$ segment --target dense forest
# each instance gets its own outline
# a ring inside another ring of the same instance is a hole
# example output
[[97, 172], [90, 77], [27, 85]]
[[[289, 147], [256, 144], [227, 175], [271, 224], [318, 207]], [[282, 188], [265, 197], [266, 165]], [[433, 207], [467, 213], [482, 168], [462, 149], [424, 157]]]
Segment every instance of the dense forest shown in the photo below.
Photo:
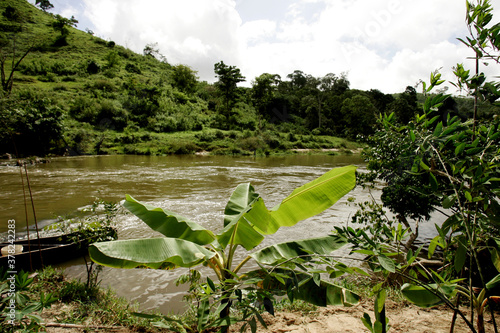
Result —
[[[171, 65], [155, 43], [146, 45], [141, 55], [110, 41], [96, 37], [91, 30], [81, 31], [75, 28], [78, 18], [67, 18], [47, 12], [49, 2], [40, 1], [38, 8], [23, 0], [3, 0], [0, 4], [0, 64], [1, 68], [0, 153], [22, 156], [31, 155], [120, 154], [182, 154], [206, 151], [216, 154], [263, 154], [301, 148], [352, 148], [378, 129], [374, 126], [379, 115], [393, 113], [400, 123], [406, 124], [421, 107], [423, 99], [411, 82], [401, 93], [385, 94], [376, 89], [365, 91], [351, 89], [347, 73], [327, 74], [318, 78], [296, 69], [285, 77], [266, 73], [252, 79], [246, 78], [237, 67], [227, 64], [222, 60], [214, 65], [215, 84], [200, 81], [195, 70], [186, 65]], [[471, 117], [464, 110], [472, 110], [473, 99], [456, 97], [443, 111], [459, 114], [463, 118]], [[480, 108], [482, 117], [493, 117], [499, 110], [485, 103]], [[237, 86], [243, 81], [250, 81], [251, 87]]]

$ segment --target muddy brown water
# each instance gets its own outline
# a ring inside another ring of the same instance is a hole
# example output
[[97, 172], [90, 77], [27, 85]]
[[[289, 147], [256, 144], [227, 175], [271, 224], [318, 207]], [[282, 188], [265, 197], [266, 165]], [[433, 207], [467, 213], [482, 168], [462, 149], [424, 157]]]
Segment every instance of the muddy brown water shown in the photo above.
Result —
[[[176, 212], [214, 231], [220, 230], [223, 223], [223, 211], [227, 201], [235, 187], [240, 183], [251, 182], [268, 207], [276, 205], [296, 188], [316, 178], [332, 168], [354, 164], [364, 169], [364, 162], [359, 154], [347, 155], [299, 155], [255, 158], [245, 157], [210, 156], [109, 156], [54, 158], [51, 163], [31, 166], [28, 170], [38, 222], [43, 225], [53, 222], [55, 217], [71, 214], [92, 202], [94, 197], [117, 201], [122, 200], [127, 193], [144, 202]], [[101, 286], [114, 288], [117, 294], [138, 303], [141, 311], [157, 309], [164, 313], [182, 311], [185, 286], [176, 287], [174, 281], [186, 270], [161, 271], [136, 269], [132, 270], [104, 268], [100, 274]], [[347, 204], [347, 198], [352, 197], [359, 202], [369, 200], [369, 192], [356, 188], [324, 213], [300, 223], [293, 227], [280, 229], [277, 233], [266, 238], [261, 247], [284, 241], [327, 235], [335, 225], [345, 224], [357, 208]], [[18, 167], [0, 167], [0, 213], [1, 217], [0, 232], [6, 232], [8, 220], [16, 219], [16, 231], [20, 234], [26, 229], [25, 220], [24, 196]], [[122, 212], [117, 217], [117, 226], [120, 239], [142, 238], [159, 236], [133, 215]], [[61, 265], [69, 277], [86, 279], [84, 260], [80, 258]], [[339, 252], [340, 256], [347, 256], [347, 252]], [[31, 212], [31, 204], [28, 200], [28, 211]], [[32, 225], [33, 219], [30, 212], [29, 220]], [[244, 254], [240, 252], [239, 257], [243, 258]]]

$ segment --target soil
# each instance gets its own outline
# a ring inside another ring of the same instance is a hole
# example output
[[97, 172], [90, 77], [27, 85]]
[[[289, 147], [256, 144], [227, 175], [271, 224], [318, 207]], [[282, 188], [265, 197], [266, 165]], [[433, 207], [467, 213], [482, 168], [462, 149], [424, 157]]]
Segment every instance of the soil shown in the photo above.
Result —
[[[256, 330], [260, 333], [351, 333], [369, 332], [360, 319], [367, 312], [373, 318], [373, 304], [367, 301], [353, 307], [334, 307], [320, 308], [315, 312], [305, 315], [298, 312], [280, 312], [273, 316], [267, 313], [262, 315], [267, 324], [267, 330], [261, 326]], [[397, 303], [390, 301], [386, 301], [386, 314], [389, 319], [390, 328], [389, 333], [407, 332], [424, 333], [449, 333], [453, 314], [447, 307], [436, 307], [429, 309], [423, 309], [413, 305]], [[85, 332], [82, 328], [47, 327], [47, 333], [68, 333]], [[469, 328], [462, 319], [458, 318], [455, 325], [454, 333], [470, 332]], [[103, 328], [99, 330], [91, 327], [89, 331], [129, 333], [133, 331], [123, 328]], [[485, 324], [486, 332], [495, 332], [489, 312], [485, 316]], [[240, 328], [236, 325], [230, 329], [231, 333], [240, 332]], [[495, 317], [498, 325], [500, 319], [500, 314], [497, 310]]]

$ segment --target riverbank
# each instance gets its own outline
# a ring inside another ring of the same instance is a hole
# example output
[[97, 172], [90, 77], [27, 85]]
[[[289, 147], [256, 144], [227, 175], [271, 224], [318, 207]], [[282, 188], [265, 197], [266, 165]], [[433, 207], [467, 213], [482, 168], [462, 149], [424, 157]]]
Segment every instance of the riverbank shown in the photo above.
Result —
[[[33, 302], [39, 300], [42, 292], [46, 295], [50, 293], [58, 299], [51, 306], [38, 313], [47, 333], [113, 332], [126, 333], [145, 332], [149, 333], [164, 332], [176, 332], [170, 329], [154, 327], [154, 321], [133, 316], [136, 306], [117, 296], [112, 290], [99, 288], [87, 290], [85, 282], [67, 279], [59, 269], [47, 268], [30, 276], [33, 281], [26, 293]], [[257, 331], [264, 333], [325, 333], [350, 333], [369, 332], [360, 320], [366, 312], [373, 318], [373, 303], [370, 297], [366, 294], [358, 305], [351, 307], [330, 306], [325, 308], [317, 308], [309, 305], [287, 304], [278, 306], [279, 311], [273, 316], [268, 313], [262, 315], [267, 327], [259, 326]], [[452, 311], [443, 306], [426, 309], [419, 308], [405, 301], [395, 293], [386, 302], [386, 312], [391, 328], [388, 332], [427, 333], [449, 333], [453, 315]], [[455, 332], [469, 332], [468, 328], [462, 320], [458, 319], [455, 325]], [[486, 323], [486, 332], [494, 331], [489, 313], [485, 315]], [[239, 332], [239, 326], [235, 325], [229, 329], [231, 333]], [[190, 318], [179, 317], [188, 327]]]
[[249, 131], [227, 131], [212, 129], [207, 129], [200, 131], [169, 133], [155, 133], [144, 131], [138, 131], [133, 133], [125, 132], [120, 133], [113, 131], [89, 133], [85, 136], [85, 140], [67, 147], [62, 154], [50, 154], [43, 157], [33, 156], [17, 158], [11, 154], [7, 153], [0, 156], [0, 166], [8, 166], [31, 165], [49, 163], [53, 157], [78, 156], [116, 155], [134, 155], [157, 156], [174, 155], [225, 156], [278, 156], [294, 154], [326, 154], [330, 155], [343, 154], [356, 154], [362, 151], [364, 144], [337, 137], [316, 135], [296, 135], [289, 133], [276, 133], [268, 132], [260, 133]]
[[[137, 317], [133, 314], [138, 307], [119, 297], [110, 289], [103, 289], [94, 284], [87, 285], [85, 281], [67, 279], [62, 271], [49, 267], [29, 275], [30, 282], [21, 288], [21, 293], [28, 298], [32, 305], [38, 303], [42, 294], [46, 298], [53, 296], [52, 304], [41, 311], [36, 311], [24, 309], [24, 318], [16, 329], [25, 328], [34, 322], [34, 318], [39, 318], [39, 328], [49, 333], [112, 332], [127, 333], [143, 332], [147, 333], [168, 332], [180, 332], [179, 327], [165, 321], [158, 327], [159, 321]], [[264, 333], [337, 333], [350, 333], [369, 332], [360, 320], [366, 313], [373, 318], [373, 302], [369, 294], [369, 287], [364, 280], [357, 287], [362, 296], [360, 304], [352, 307], [332, 306], [321, 308], [298, 302], [291, 304], [287, 301], [281, 302], [275, 307], [277, 311], [274, 316], [266, 312], [261, 315], [268, 328], [259, 325], [257, 331]], [[386, 302], [386, 312], [391, 328], [389, 332], [424, 333], [448, 333], [454, 313], [443, 305], [426, 309], [420, 308], [407, 302], [396, 291], [391, 291]], [[175, 318], [186, 327], [196, 327], [196, 318], [189, 316], [179, 316]], [[459, 317], [455, 324], [455, 332], [469, 332], [468, 327]], [[485, 332], [494, 332], [489, 310], [485, 316]], [[240, 325], [234, 324], [229, 332], [233, 333], [240, 332]], [[14, 328], [3, 323], [0, 328], [7, 329]], [[34, 330], [36, 325], [29, 328]], [[466, 310], [466, 315], [471, 316]], [[500, 314], [497, 310], [496, 315]]]

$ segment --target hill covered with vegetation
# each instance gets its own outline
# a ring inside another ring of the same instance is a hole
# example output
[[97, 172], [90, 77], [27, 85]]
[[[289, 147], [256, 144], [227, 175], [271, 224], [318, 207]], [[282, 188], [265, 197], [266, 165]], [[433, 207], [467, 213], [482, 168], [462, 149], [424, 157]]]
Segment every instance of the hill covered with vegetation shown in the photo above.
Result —
[[[385, 94], [377, 90], [363, 91], [351, 89], [346, 74], [327, 74], [322, 77], [315, 77], [297, 70], [283, 78], [277, 75], [265, 73], [254, 79], [245, 78], [238, 68], [226, 64], [222, 61], [214, 65], [215, 84], [201, 82], [193, 69], [186, 65], [170, 65], [154, 44], [145, 45], [143, 54], [138, 54], [114, 42], [96, 37], [92, 31], [80, 31], [74, 27], [78, 18], [66, 18], [43, 11], [24, 0], [5, 0], [0, 3], [0, 62], [2, 77], [0, 116], [0, 152], [19, 155], [104, 154], [128, 153], [133, 154], [181, 154], [207, 151], [217, 154], [241, 154], [268, 153], [301, 148], [353, 148], [357, 146], [350, 141], [358, 141], [376, 131], [374, 124], [379, 114], [394, 112], [401, 123], [407, 122], [419, 108], [418, 95], [412, 86], [400, 94]], [[252, 88], [237, 87], [238, 82], [251, 81]], [[472, 101], [463, 98], [456, 110]], [[488, 108], [483, 114], [490, 116], [495, 113], [495, 109]]]

